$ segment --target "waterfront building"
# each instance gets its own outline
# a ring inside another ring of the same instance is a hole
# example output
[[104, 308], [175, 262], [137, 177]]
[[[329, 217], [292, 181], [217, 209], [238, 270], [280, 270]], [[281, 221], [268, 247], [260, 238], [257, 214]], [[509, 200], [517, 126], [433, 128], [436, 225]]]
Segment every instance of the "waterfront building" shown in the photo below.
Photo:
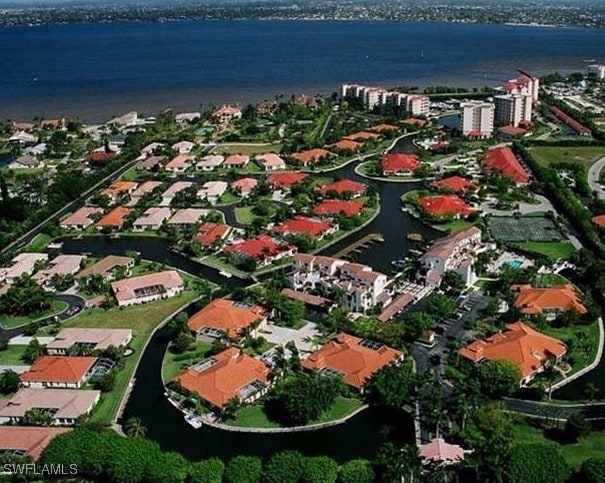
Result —
[[80, 270], [82, 262], [85, 260], [86, 256], [74, 255], [65, 255], [63, 254], [58, 256], [48, 263], [48, 266], [40, 270], [34, 274], [33, 279], [37, 281], [40, 285], [45, 285], [52, 280], [55, 275], [62, 276], [75, 275]]
[[35, 461], [39, 459], [46, 448], [53, 438], [70, 430], [69, 428], [26, 426], [10, 426], [0, 425], [0, 453], [9, 456], [22, 457], [27, 456]]
[[198, 234], [194, 237], [204, 247], [211, 247], [227, 237], [231, 230], [231, 227], [227, 225], [214, 223], [204, 223], [199, 227]]
[[475, 191], [479, 188], [478, 184], [466, 178], [456, 175], [454, 175], [431, 183], [431, 188], [441, 191], [449, 192], [457, 194], [462, 194], [471, 191]]
[[568, 311], [574, 311], [580, 315], [585, 315], [587, 310], [580, 298], [578, 293], [572, 284], [562, 284], [556, 285], [546, 288], [535, 288], [528, 284], [523, 285], [515, 285], [511, 286], [511, 290], [515, 295], [515, 306], [519, 308], [521, 312], [527, 315], [543, 314], [548, 320], [552, 320], [562, 313]]
[[167, 207], [150, 207], [141, 216], [134, 221], [133, 226], [133, 231], [159, 230], [165, 221], [171, 217], [171, 209]]
[[120, 230], [123, 226], [126, 221], [126, 218], [132, 213], [133, 209], [123, 206], [117, 206], [108, 213], [101, 218], [96, 224], [97, 229], [102, 230]]
[[425, 444], [419, 445], [419, 452], [423, 465], [449, 465], [462, 463], [465, 459], [466, 454], [473, 451], [468, 450], [464, 450], [461, 446], [447, 443], [444, 439], [438, 437]]
[[391, 91], [378, 87], [373, 87], [357, 85], [343, 84], [341, 87], [341, 95], [345, 100], [346, 98], [360, 100], [367, 109], [371, 110], [378, 106], [383, 106], [389, 104], [402, 107], [408, 112], [415, 116], [428, 115], [430, 110], [430, 101], [428, 97], [423, 95], [402, 93], [395, 91]]
[[223, 105], [214, 112], [213, 116], [218, 123], [223, 124], [227, 124], [242, 117], [242, 112], [240, 108], [236, 106], [232, 105]]
[[314, 164], [336, 156], [335, 154], [325, 149], [320, 148], [316, 148], [305, 151], [294, 153], [291, 156], [296, 162], [304, 166], [308, 166], [310, 164]]
[[525, 94], [510, 94], [498, 95], [494, 97], [494, 102], [495, 108], [494, 115], [495, 117], [494, 122], [496, 127], [511, 126], [515, 128], [522, 124], [526, 125], [531, 123], [532, 117], [533, 99], [531, 93]]
[[479, 100], [474, 100], [461, 103], [460, 108], [460, 131], [462, 136], [477, 139], [482, 139], [491, 137], [494, 129], [494, 115], [495, 107], [493, 103]]
[[45, 355], [38, 357], [29, 370], [19, 375], [21, 383], [24, 387], [42, 388], [67, 388], [76, 389], [80, 387], [92, 376], [97, 359], [96, 357], [73, 356], [74, 357]]
[[361, 213], [365, 205], [364, 201], [348, 200], [326, 199], [316, 205], [313, 211], [314, 214], [321, 217], [336, 217], [340, 216], [351, 217]]
[[171, 218], [167, 222], [168, 225], [180, 229], [186, 229], [192, 226], [199, 224], [202, 219], [210, 213], [210, 210], [198, 208], [186, 208], [177, 210]]
[[258, 266], [266, 266], [285, 257], [292, 256], [297, 252], [296, 246], [286, 243], [282, 243], [267, 235], [263, 234], [256, 237], [233, 243], [226, 244], [223, 248], [224, 251], [236, 264], [244, 259], [252, 259], [256, 262]]
[[283, 237], [287, 237], [293, 235], [300, 235], [307, 236], [313, 239], [321, 240], [325, 236], [335, 232], [338, 230], [338, 224], [332, 225], [331, 221], [314, 219], [304, 216], [295, 216], [294, 218], [287, 220], [280, 224], [273, 227], [271, 231]]
[[100, 276], [105, 280], [112, 280], [118, 272], [122, 270], [125, 275], [128, 275], [135, 262], [134, 258], [123, 256], [109, 255], [91, 265], [86, 267], [76, 275], [76, 279], [83, 279], [93, 275]]
[[32, 275], [39, 264], [44, 264], [49, 258], [48, 254], [42, 253], [21, 253], [12, 258], [10, 264], [6, 267], [0, 268], [0, 282], [12, 283], [16, 279], [24, 275]]
[[145, 303], [157, 300], [174, 297], [184, 290], [184, 282], [179, 274], [176, 269], [134, 277], [114, 282], [110, 285], [119, 307]]
[[463, 218], [467, 217], [473, 213], [473, 209], [469, 206], [460, 198], [456, 195], [438, 195], [436, 196], [425, 196], [419, 197], [416, 201], [425, 213], [433, 217], [439, 218], [444, 217]]
[[287, 190], [291, 189], [295, 184], [302, 183], [308, 178], [308, 174], [304, 173], [296, 172], [283, 172], [269, 175], [268, 180], [272, 187], [276, 189]]
[[55, 335], [53, 340], [46, 345], [48, 355], [68, 355], [71, 348], [75, 346], [89, 350], [105, 350], [112, 346], [117, 348], [127, 346], [132, 339], [132, 329], [86, 328], [63, 328]]
[[335, 197], [346, 198], [348, 197], [353, 198], [358, 197], [364, 194], [367, 188], [367, 185], [348, 179], [345, 179], [322, 185], [319, 189], [319, 191], [322, 195], [330, 197], [337, 196]]
[[382, 172], [384, 176], [394, 175], [401, 176], [410, 176], [420, 169], [420, 159], [415, 153], [386, 153], [381, 158], [380, 163]]

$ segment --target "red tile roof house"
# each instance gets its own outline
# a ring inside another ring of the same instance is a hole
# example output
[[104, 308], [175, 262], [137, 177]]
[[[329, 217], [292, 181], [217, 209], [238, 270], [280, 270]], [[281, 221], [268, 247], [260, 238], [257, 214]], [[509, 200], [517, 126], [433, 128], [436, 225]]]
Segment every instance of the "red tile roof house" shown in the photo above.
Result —
[[102, 190], [100, 194], [107, 197], [112, 203], [119, 201], [123, 196], [129, 195], [137, 189], [138, 183], [134, 182], [124, 181], [115, 181], [107, 188]]
[[76, 356], [72, 357], [60, 356], [52, 356], [42, 356], [37, 359], [27, 372], [20, 374], [21, 384], [26, 387], [43, 388], [68, 388], [75, 389], [81, 387], [90, 377], [94, 373], [94, 368], [97, 358]]
[[430, 185], [433, 189], [441, 191], [448, 192], [456, 194], [462, 194], [471, 191], [475, 191], [479, 188], [478, 184], [466, 178], [459, 176], [452, 176], [436, 181], [435, 181]]
[[529, 175], [525, 170], [511, 149], [504, 147], [490, 149], [485, 153], [483, 165], [483, 170], [488, 174], [500, 174], [509, 177], [514, 181], [516, 185], [523, 185], [529, 183]]
[[363, 131], [359, 131], [361, 132], [353, 133], [342, 138], [346, 140], [361, 141], [366, 141], [375, 140], [381, 138], [381, 135], [373, 132]]
[[256, 338], [259, 329], [264, 329], [270, 312], [262, 307], [220, 298], [212, 301], [198, 312], [189, 318], [188, 325], [189, 329], [199, 337], [209, 340], [221, 339], [225, 337], [232, 339], [238, 339], [251, 333]]
[[226, 168], [242, 168], [247, 166], [251, 158], [247, 155], [235, 154], [227, 157], [223, 164]]
[[184, 290], [184, 282], [179, 274], [175, 269], [161, 272], [149, 274], [113, 282], [111, 287], [119, 307], [141, 304], [157, 300], [174, 297]]
[[161, 228], [163, 224], [171, 215], [171, 209], [166, 207], [153, 207], [146, 210], [143, 215], [136, 219], [133, 224], [133, 231], [158, 230]]
[[272, 153], [261, 155], [256, 156], [255, 161], [264, 171], [273, 171], [282, 170], [286, 169], [286, 163], [281, 157], [276, 154]]
[[286, 243], [281, 243], [269, 236], [264, 234], [251, 239], [226, 245], [223, 248], [224, 252], [232, 259], [238, 262], [246, 258], [250, 258], [254, 260], [258, 266], [266, 266], [285, 257], [292, 256], [297, 252], [296, 246]]
[[169, 226], [174, 226], [175, 228], [184, 229], [199, 224], [203, 218], [209, 214], [210, 210], [198, 208], [186, 208], [177, 210], [173, 216], [167, 222]]
[[198, 234], [195, 237], [201, 244], [204, 248], [215, 246], [221, 243], [228, 235], [231, 230], [230, 226], [222, 224], [210, 223], [204, 223], [199, 228]]
[[511, 286], [511, 290], [515, 295], [515, 306], [519, 308], [521, 312], [527, 315], [534, 315], [541, 314], [545, 315], [548, 320], [552, 320], [562, 313], [568, 311], [574, 311], [581, 315], [587, 314], [588, 312], [575, 288], [572, 284], [564, 284], [556, 285], [546, 288], [535, 288], [528, 284], [524, 285], [515, 285]]
[[432, 217], [437, 218], [452, 217], [456, 219], [461, 218], [465, 218], [473, 213], [473, 209], [469, 206], [460, 198], [456, 195], [440, 195], [436, 196], [425, 196], [419, 197], [416, 201], [419, 206], [424, 210], [424, 212]]
[[230, 186], [231, 190], [243, 197], [248, 197], [254, 190], [258, 184], [258, 180], [254, 178], [246, 177], [248, 178], [242, 178], [232, 182]]
[[111, 346], [118, 348], [127, 346], [132, 339], [132, 329], [87, 328], [64, 328], [57, 333], [52, 341], [46, 345], [48, 355], [67, 355], [70, 349], [75, 345], [84, 346], [88, 349], [93, 350], [104, 350]]
[[348, 139], [343, 139], [329, 146], [330, 148], [339, 153], [346, 154], [358, 153], [363, 148], [364, 144], [361, 142], [355, 141]]
[[310, 164], [314, 164], [337, 156], [333, 153], [325, 149], [319, 148], [309, 150], [291, 154], [291, 156], [296, 162], [304, 166], [308, 166]]
[[176, 194], [181, 191], [194, 186], [194, 182], [181, 181], [177, 181], [165, 190], [162, 194], [162, 200], [160, 204], [162, 206], [169, 206], [172, 202]]
[[602, 229], [605, 229], [605, 214], [601, 215], [599, 215], [592, 218], [592, 222], [598, 227]]
[[364, 201], [329, 200], [324, 200], [314, 207], [314, 214], [318, 216], [324, 216], [333, 217], [340, 216], [351, 217], [360, 214], [364, 207]]
[[104, 147], [98, 149], [88, 153], [85, 158], [88, 163], [92, 165], [103, 165], [107, 164], [117, 156], [117, 153], [112, 151], [106, 152]]
[[276, 189], [289, 190], [295, 185], [304, 182], [308, 177], [307, 173], [293, 172], [286, 172], [282, 173], [273, 174], [269, 175], [268, 180], [272, 187]]
[[234, 120], [240, 119], [242, 116], [242, 112], [240, 108], [236, 106], [232, 105], [223, 105], [214, 112], [213, 117], [221, 124], [225, 124], [229, 123]]
[[302, 216], [295, 216], [295, 217], [280, 224], [273, 227], [272, 232], [281, 236], [286, 237], [290, 235], [305, 235], [315, 239], [321, 240], [324, 236], [334, 233], [338, 230], [338, 224], [333, 224], [327, 220], [320, 220]]
[[179, 154], [168, 163], [164, 166], [164, 170], [173, 174], [185, 172], [192, 164], [193, 160], [192, 156], [185, 154]]
[[381, 162], [381, 169], [384, 176], [392, 175], [403, 176], [411, 176], [420, 169], [420, 160], [416, 154], [402, 153], [387, 153], [381, 157], [380, 164]]
[[342, 376], [346, 384], [362, 392], [366, 383], [370, 380], [373, 375], [385, 366], [402, 361], [404, 357], [403, 353], [380, 343], [365, 340], [340, 332], [334, 339], [302, 361], [302, 367], [307, 370], [316, 370], [323, 374], [330, 375], [338, 375]]
[[0, 424], [12, 423], [19, 424], [29, 410], [34, 409], [42, 410], [51, 415], [54, 425], [74, 425], [80, 417], [89, 414], [100, 398], [100, 391], [94, 390], [54, 389], [22, 388], [9, 399], [4, 401], [4, 405], [0, 405]]
[[506, 326], [505, 332], [499, 332], [483, 340], [478, 340], [459, 350], [459, 354], [466, 359], [476, 364], [486, 360], [507, 360], [518, 366], [521, 376], [520, 385], [526, 385], [533, 379], [535, 375], [541, 372], [549, 365], [559, 363], [568, 351], [565, 345], [562, 341], [540, 333], [522, 322], [517, 322]]
[[80, 208], [70, 215], [63, 219], [60, 223], [60, 227], [64, 229], [79, 230], [84, 230], [93, 223], [95, 215], [102, 215], [103, 209], [99, 207], [90, 207], [86, 206], [81, 208]]
[[184, 389], [197, 394], [214, 408], [221, 409], [231, 400], [238, 400], [243, 403], [249, 403], [259, 398], [267, 392], [270, 386], [271, 373], [269, 368], [262, 362], [245, 354], [240, 354], [239, 349], [232, 347], [220, 353], [208, 358], [193, 366], [175, 378]]
[[51, 440], [55, 437], [70, 430], [69, 428], [25, 426], [0, 426], [0, 453], [19, 457], [24, 456], [30, 456], [34, 461], [39, 459]]
[[319, 190], [324, 196], [342, 198], [351, 198], [358, 197], [364, 194], [368, 187], [364, 184], [347, 179], [342, 180], [336, 181], [322, 186]]
[[102, 230], [118, 230], [122, 229], [127, 217], [131, 214], [133, 210], [129, 208], [123, 206], [119, 206], [113, 209], [99, 220], [96, 224], [97, 229]]

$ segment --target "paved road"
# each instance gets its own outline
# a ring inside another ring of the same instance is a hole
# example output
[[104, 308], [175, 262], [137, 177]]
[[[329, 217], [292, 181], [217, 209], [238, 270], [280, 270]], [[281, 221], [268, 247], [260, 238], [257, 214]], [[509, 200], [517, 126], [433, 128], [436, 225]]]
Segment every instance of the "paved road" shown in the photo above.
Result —
[[556, 213], [556, 211], [552, 204], [546, 197], [539, 195], [534, 195], [539, 204], [519, 203], [518, 209], [510, 210], [500, 210], [490, 207], [491, 202], [485, 202], [480, 205], [481, 211], [486, 214], [491, 214], [501, 216], [506, 216], [511, 215], [516, 212], [519, 212], [524, 215], [539, 212], [546, 212], [551, 211]]
[[601, 420], [605, 419], [605, 403], [594, 403], [565, 405], [542, 402], [505, 398], [504, 403], [505, 408], [509, 411], [535, 417], [546, 418], [551, 418], [556, 417], [557, 419], [566, 420], [573, 414], [581, 414], [588, 419], [597, 419]]
[[590, 167], [588, 174], [588, 183], [592, 191], [596, 192], [598, 199], [605, 199], [605, 190], [599, 181], [601, 172], [605, 167], [605, 157], [602, 157]]

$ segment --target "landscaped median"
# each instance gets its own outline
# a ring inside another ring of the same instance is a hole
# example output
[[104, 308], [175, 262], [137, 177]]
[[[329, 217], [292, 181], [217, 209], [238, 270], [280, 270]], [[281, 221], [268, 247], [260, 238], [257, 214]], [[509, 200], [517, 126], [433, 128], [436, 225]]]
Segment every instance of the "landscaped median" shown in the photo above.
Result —
[[12, 329], [22, 327], [43, 319], [59, 314], [68, 309], [69, 305], [68, 303], [61, 300], [55, 300], [53, 302], [52, 307], [42, 312], [29, 314], [28, 316], [14, 316], [0, 315], [0, 326], [5, 329]]

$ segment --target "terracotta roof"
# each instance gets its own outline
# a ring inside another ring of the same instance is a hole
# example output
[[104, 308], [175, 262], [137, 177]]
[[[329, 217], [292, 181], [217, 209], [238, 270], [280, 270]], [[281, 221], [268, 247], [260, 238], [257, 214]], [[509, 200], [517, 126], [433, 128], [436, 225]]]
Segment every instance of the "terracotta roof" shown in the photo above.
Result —
[[497, 129], [500, 133], [512, 136], [519, 136], [524, 135], [528, 133], [528, 130], [520, 127], [516, 127], [512, 125], [508, 125], [510, 126], [504, 126]]
[[116, 157], [117, 153], [113, 152], [97, 151], [91, 151], [86, 156], [86, 161], [94, 163], [105, 163], [110, 161]]
[[294, 185], [298, 183], [302, 183], [309, 175], [305, 173], [295, 172], [286, 172], [282, 173], [270, 174], [268, 178], [271, 185], [278, 188], [290, 188]]
[[295, 248], [291, 245], [287, 244], [280, 244], [274, 239], [267, 235], [263, 234], [253, 238], [229, 245], [225, 245], [223, 248], [226, 253], [234, 255], [243, 255], [259, 261], [274, 257], [283, 252]]
[[125, 345], [129, 342], [132, 337], [132, 329], [89, 328], [64, 328], [59, 331], [53, 340], [46, 345], [47, 349], [68, 349], [74, 345], [79, 343], [92, 344], [95, 350], [104, 350], [111, 346], [117, 347]]
[[330, 146], [331, 147], [342, 151], [355, 152], [359, 151], [363, 146], [363, 143], [348, 139], [343, 139], [335, 143]]
[[324, 185], [320, 189], [321, 194], [327, 194], [331, 192], [335, 192], [339, 195], [342, 195], [348, 192], [357, 195], [362, 194], [366, 191], [367, 187], [365, 184], [354, 181], [347, 179], [342, 180], [338, 181]]
[[234, 338], [240, 336], [245, 329], [251, 327], [254, 323], [262, 321], [268, 315], [267, 310], [262, 307], [254, 305], [249, 305], [220, 298], [212, 301], [189, 319], [188, 326], [192, 331], [197, 332], [205, 327], [208, 327], [223, 331], [229, 337]]
[[22, 382], [46, 382], [69, 383], [78, 383], [88, 372], [98, 359], [94, 357], [77, 357], [55, 356], [40, 356], [34, 363], [28, 371], [19, 375]]
[[235, 154], [227, 157], [225, 161], [224, 160], [224, 165], [229, 166], [242, 166], [246, 165], [249, 161], [249, 156], [245, 155]]
[[538, 371], [549, 357], [562, 357], [566, 352], [566, 347], [564, 343], [557, 339], [545, 335], [535, 330], [522, 322], [517, 322], [506, 326], [506, 330], [493, 335], [484, 340], [478, 340], [459, 350], [460, 355], [474, 362], [478, 362], [484, 359], [491, 360], [508, 360], [518, 367], [523, 378], [527, 377]]
[[9, 399], [6, 401], [6, 405], [0, 409], [0, 418], [19, 418], [24, 417], [27, 411], [33, 409], [46, 409], [55, 410], [52, 416], [55, 419], [75, 419], [82, 415], [86, 414], [94, 405], [100, 396], [100, 391], [96, 390], [62, 389], [45, 388], [41, 389], [35, 388], [22, 388]]
[[129, 181], [122, 181], [118, 180], [111, 183], [109, 189], [119, 194], [126, 193], [130, 192], [134, 190], [138, 187], [138, 183]]
[[221, 408], [231, 400], [239, 396], [242, 389], [248, 385], [257, 382], [267, 384], [269, 380], [270, 370], [264, 363], [245, 354], [239, 354], [239, 349], [231, 347], [209, 359], [209, 366], [202, 365], [198, 371], [195, 365], [183, 373], [175, 377], [185, 389], [197, 393], [205, 400], [217, 407]]
[[586, 314], [587, 310], [578, 295], [573, 285], [569, 284], [563, 284], [561, 285], [554, 285], [549, 288], [534, 288], [530, 285], [515, 285], [511, 286], [511, 292], [516, 293], [515, 304], [524, 314], [533, 315], [549, 310], [559, 310], [563, 311], [574, 310], [580, 314]]
[[369, 129], [375, 132], [381, 133], [391, 131], [395, 131], [399, 129], [396, 126], [388, 124], [379, 124]]
[[297, 216], [280, 224], [274, 227], [273, 232], [284, 235], [292, 234], [297, 235], [308, 235], [311, 237], [318, 237], [324, 234], [331, 229], [332, 225], [329, 221], [318, 220], [302, 216]]
[[478, 189], [478, 184], [472, 181], [467, 179], [460, 176], [450, 176], [450, 177], [440, 180], [431, 183], [431, 187], [435, 189], [441, 190], [445, 190], [450, 191], [454, 193], [463, 193], [469, 190]]
[[400, 121], [401, 124], [408, 125], [413, 125], [419, 127], [423, 127], [429, 122], [427, 121], [422, 119], [410, 117]]
[[281, 169], [286, 167], [286, 163], [281, 157], [274, 153], [266, 153], [268, 154], [259, 155], [254, 159], [258, 160], [264, 167], [275, 167]]
[[170, 170], [189, 167], [192, 161], [192, 157], [187, 154], [181, 154], [173, 158], [169, 163], [165, 165], [164, 169]]
[[362, 131], [355, 133], [346, 136], [342, 139], [347, 139], [355, 141], [364, 140], [376, 139], [380, 138], [380, 135], [376, 133], [365, 131]]
[[403, 354], [399, 351], [384, 345], [379, 345], [377, 350], [364, 346], [362, 339], [344, 333], [340, 333], [331, 341], [302, 361], [302, 365], [305, 369], [312, 370], [330, 369], [342, 374], [346, 383], [357, 388], [361, 389], [373, 375], [382, 368], [400, 359]]
[[31, 426], [27, 427], [21, 426], [0, 426], [0, 451], [24, 451], [34, 460], [38, 459], [53, 438], [63, 433], [70, 431], [70, 428], [42, 427]]
[[114, 282], [111, 285], [115, 297], [119, 301], [129, 300], [137, 297], [136, 291], [156, 286], [161, 286], [166, 290], [180, 287], [184, 285], [182, 278], [176, 270], [167, 270], [169, 271], [158, 272], [130, 278]]
[[470, 215], [473, 211], [463, 200], [456, 195], [441, 195], [437, 196], [425, 196], [417, 198], [417, 202], [423, 209], [427, 213], [434, 216], [444, 216], [453, 215], [466, 216]]
[[223, 105], [215, 111], [214, 115], [217, 116], [232, 115], [230, 116], [242, 114], [241, 113], [241, 109], [238, 107], [233, 105], [229, 105], [225, 104], [226, 105]]
[[424, 464], [432, 462], [451, 464], [461, 462], [465, 460], [465, 453], [469, 452], [468, 450], [464, 450], [461, 446], [447, 443], [443, 438], [435, 438], [428, 443], [419, 446], [419, 452]]
[[259, 181], [255, 178], [248, 177], [246, 178], [242, 178], [235, 181], [231, 183], [231, 189], [239, 189], [242, 193], [246, 193], [252, 191], [257, 185]]
[[309, 150], [291, 154], [291, 156], [299, 162], [305, 165], [321, 160], [326, 158], [335, 157], [336, 155], [325, 149], [319, 148]]
[[104, 277], [110, 274], [111, 271], [119, 267], [125, 267], [134, 264], [134, 259], [130, 257], [119, 256], [113, 255], [109, 255], [80, 271], [76, 276], [76, 278], [83, 278], [92, 275], [100, 275]]
[[342, 214], [345, 216], [350, 217], [359, 214], [363, 209], [364, 205], [363, 201], [328, 200], [327, 200], [324, 200], [314, 207], [314, 214], [319, 215], [337, 216]]
[[196, 235], [196, 239], [205, 247], [213, 245], [216, 241], [222, 239], [227, 235], [231, 228], [230, 226], [222, 224], [210, 223], [203, 223], [199, 228], [198, 234]]
[[100, 219], [96, 224], [97, 227], [104, 227], [121, 228], [124, 223], [125, 218], [132, 212], [132, 209], [122, 206], [118, 206], [112, 210], [107, 214]]
[[596, 216], [592, 218], [592, 222], [601, 228], [605, 228], [605, 214], [597, 216]]
[[382, 171], [386, 173], [407, 172], [416, 172], [420, 167], [420, 160], [416, 154], [406, 153], [387, 153], [381, 157], [381, 163]]
[[499, 147], [487, 151], [484, 158], [484, 169], [488, 172], [497, 172], [510, 178], [517, 184], [526, 184], [529, 180], [529, 176], [517, 159], [513, 152], [508, 147]]

